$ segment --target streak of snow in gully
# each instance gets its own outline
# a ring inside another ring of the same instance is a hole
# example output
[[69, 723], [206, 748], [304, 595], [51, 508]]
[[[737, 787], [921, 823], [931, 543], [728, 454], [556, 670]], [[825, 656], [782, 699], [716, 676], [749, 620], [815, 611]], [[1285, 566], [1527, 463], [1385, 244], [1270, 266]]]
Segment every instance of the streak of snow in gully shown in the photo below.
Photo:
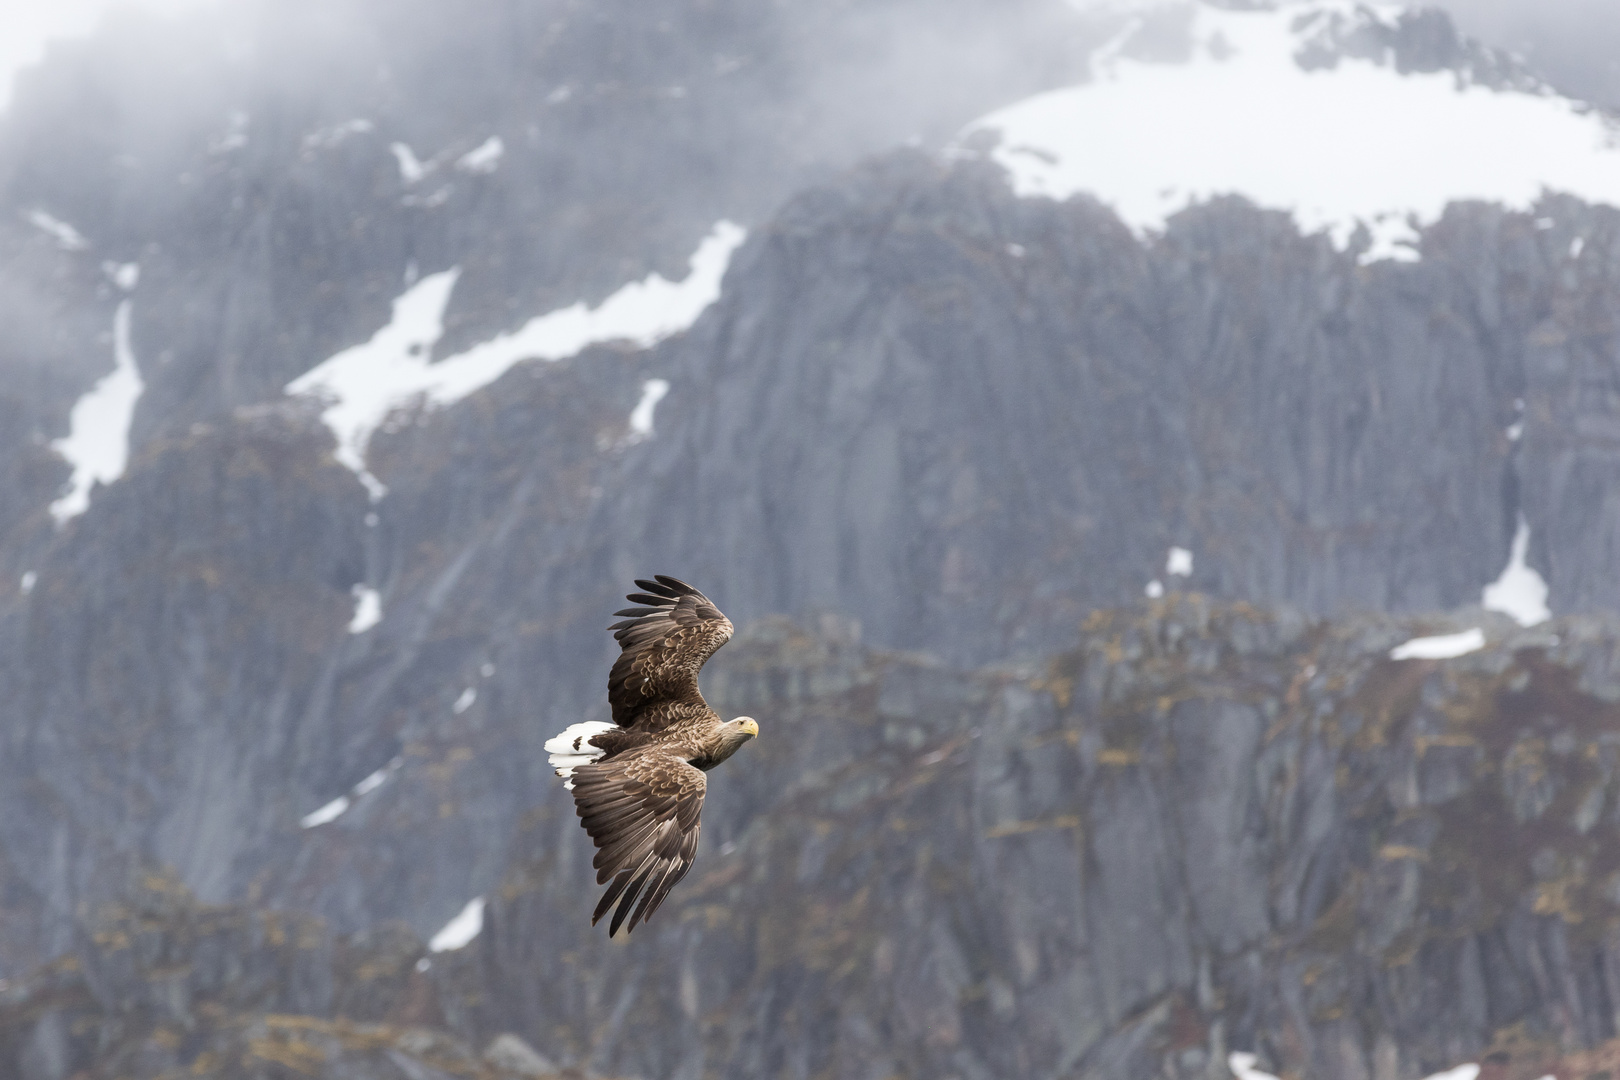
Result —
[[428, 275], [394, 300], [392, 319], [367, 342], [345, 349], [287, 385], [288, 393], [314, 395], [327, 401], [322, 417], [338, 440], [337, 459], [357, 474], [377, 501], [387, 490], [366, 468], [365, 455], [370, 438], [390, 412], [418, 398], [431, 406], [447, 406], [486, 386], [522, 360], [562, 360], [595, 343], [625, 339], [645, 348], [689, 327], [719, 296], [721, 282], [732, 254], [747, 235], [741, 227], [725, 220], [717, 224], [690, 258], [688, 277], [674, 283], [655, 273], [642, 280], [625, 285], [593, 309], [581, 302], [537, 317], [515, 331], [501, 335], [434, 363], [430, 356], [443, 331], [443, 316], [460, 270], [456, 268]]

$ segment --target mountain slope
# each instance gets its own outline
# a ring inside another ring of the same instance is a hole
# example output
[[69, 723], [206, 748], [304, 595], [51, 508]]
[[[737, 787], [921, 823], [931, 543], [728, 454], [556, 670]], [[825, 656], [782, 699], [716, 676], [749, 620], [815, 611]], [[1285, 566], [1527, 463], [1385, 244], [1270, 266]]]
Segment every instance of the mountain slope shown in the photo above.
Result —
[[[1185, 190], [1145, 219], [1115, 192], [1034, 191], [991, 135], [1040, 102], [1127, 89], [1147, 65], [1141, 38], [1086, 87], [1014, 104], [1070, 80], [1088, 29], [1036, 3], [1018, 14], [965, 1], [949, 10], [1008, 54], [1044, 26], [1042, 66], [993, 65], [932, 110], [908, 98], [838, 141], [810, 62], [875, 25], [914, 28], [923, 10], [898, 1], [824, 13], [690, 3], [651, 8], [342, 9], [311, 54], [305, 91], [270, 78], [320, 10], [289, 5], [254, 58], [188, 73], [210, 92], [149, 139], [180, 78], [125, 97], [138, 62], [104, 39], [40, 72], [0, 138], [0, 287], [19, 320], [4, 341], [0, 588], [0, 962], [7, 977], [84, 949], [86, 920], [161, 865], [204, 903], [322, 918], [334, 940], [401, 920], [425, 940], [463, 912], [485, 912], [475, 943], [432, 960], [447, 1025], [476, 1045], [514, 1029], [558, 1060], [633, 1075], [761, 1074], [1219, 1075], [1230, 1048], [1330, 1077], [1407, 1076], [1457, 1063], [1515, 1024], [1575, 1046], [1610, 1038], [1606, 878], [1605, 742], [1616, 592], [1613, 491], [1620, 212], [1564, 193], [1418, 206], [1404, 259], [1264, 191]], [[693, 579], [755, 638], [725, 651], [710, 688], [726, 710], [760, 710], [759, 768], [718, 776], [699, 873], [630, 953], [587, 936], [588, 850], [539, 744], [566, 725], [600, 716], [612, 641], [601, 629], [628, 580], [655, 570]], [[1521, 98], [1591, 126], [1517, 68], [1423, 20], [1354, 15], [1289, 79], [1413, 79], [1447, 93]], [[73, 407], [131, 355], [138, 375], [124, 469], [66, 515]], [[1493, 582], [1542, 581], [1563, 643], [1479, 610]], [[1480, 626], [1493, 647], [1457, 664], [1388, 659], [1405, 635]], [[1496, 896], [1462, 806], [1524, 839]], [[1473, 726], [1479, 749], [1414, 801], [1401, 785]], [[856, 160], [923, 119], [960, 140]], [[839, 69], [864, 89], [895, 76], [891, 56], [852, 54]], [[1472, 963], [1488, 952], [1479, 995], [1428, 992]], [[362, 1019], [325, 1000], [279, 1005], [302, 1015]], [[1225, 73], [1206, 36], [1185, 73]]]
[[[116, 806], [73, 813], [68, 832], [100, 836], [116, 819], [119, 846], [176, 864], [207, 900], [256, 894], [335, 916], [346, 929], [404, 916], [426, 934], [495, 882], [524, 808], [556, 799], [538, 742], [601, 706], [599, 679], [610, 657], [599, 621], [622, 581], [653, 567], [699, 579], [736, 620], [821, 609], [858, 617], [871, 640], [975, 661], [1060, 647], [1089, 609], [1126, 602], [1155, 580], [1324, 613], [1374, 606], [1412, 612], [1474, 604], [1507, 563], [1518, 514], [1530, 525], [1529, 564], [1545, 572], [1555, 612], [1616, 604], [1603, 506], [1608, 403], [1579, 390], [1610, 354], [1612, 211], [1553, 199], [1531, 215], [1462, 206], [1425, 233], [1423, 262], [1366, 265], [1277, 215], [1227, 200], [1176, 217], [1163, 239], [1143, 242], [1095, 203], [1018, 199], [990, 164], [900, 155], [798, 199], [739, 252], [721, 299], [689, 334], [646, 354], [604, 348], [561, 363], [520, 366], [460, 402], [378, 430], [367, 461], [389, 492], [372, 507], [354, 474], [331, 463], [329, 433], [298, 399], [215, 423], [211, 434], [152, 445], [35, 566], [38, 585], [13, 601], [14, 655], [52, 658], [18, 667], [9, 723], [22, 776], [50, 782], [70, 804], [111, 792]], [[197, 785], [151, 786], [142, 757], [79, 750], [94, 733], [123, 730], [187, 747]], [[399, 757], [403, 765], [341, 820], [306, 830], [297, 823]], [[243, 716], [243, 726], [217, 745], [182, 729], [173, 696], [195, 685], [195, 717]], [[225, 508], [261, 483], [308, 508], [236, 519]], [[629, 422], [651, 378], [671, 384], [639, 441]], [[377, 591], [381, 623], [352, 635], [356, 583]], [[226, 827], [203, 776], [243, 801], [243, 825]], [[149, 644], [195, 636], [205, 652], [135, 660]], [[313, 667], [288, 668], [266, 641], [296, 642]], [[1172, 546], [1192, 553], [1189, 579], [1166, 573]], [[296, 551], [291, 581], [272, 587], [263, 574]], [[224, 829], [217, 844], [197, 844], [187, 820]], [[262, 428], [288, 447], [268, 457], [254, 448]], [[148, 543], [181, 558], [130, 563]], [[201, 624], [176, 638], [164, 610]], [[70, 912], [74, 889], [59, 886], [49, 907]], [[269, 587], [298, 605], [254, 599]], [[241, 452], [252, 468], [215, 467]]]

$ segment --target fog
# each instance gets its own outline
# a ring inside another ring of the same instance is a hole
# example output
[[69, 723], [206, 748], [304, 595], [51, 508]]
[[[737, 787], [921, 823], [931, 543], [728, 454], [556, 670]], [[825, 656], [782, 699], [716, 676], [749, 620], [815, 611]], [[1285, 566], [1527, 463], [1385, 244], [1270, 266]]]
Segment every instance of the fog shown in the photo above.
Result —
[[[842, 41], [810, 58], [819, 66], [823, 88], [840, 87], [839, 96], [883, 101], [888, 107], [924, 112], [906, 98], [926, 84], [935, 112], [944, 114], [988, 80], [1005, 81], [1007, 67], [1020, 64], [1025, 80], [1050, 83], [1071, 72], [1053, 57], [1054, 40], [1075, 35], [1075, 28], [1059, 29], [1055, 10], [1032, 20], [1029, 5], [1007, 5], [1000, 20], [967, 6], [941, 3], [929, 6], [870, 5], [870, 14], [839, 10]], [[134, 14], [142, 22], [223, 17], [238, 43], [266, 36], [282, 37], [286, 55], [305, 49], [315, 54], [338, 39], [349, 50], [380, 31], [377, 25], [362, 27], [340, 14], [363, 9], [364, 5], [276, 5], [281, 13], [267, 22], [255, 13], [253, 0], [10, 0], [0, 5], [0, 112], [9, 102], [16, 72], [39, 64], [50, 44], [83, 38], [112, 19], [113, 33]], [[1620, 104], [1620, 6], [1606, 0], [1438, 0], [1465, 31], [1489, 43], [1518, 52], [1571, 95], [1612, 105]], [[414, 20], [425, 26], [438, 24], [428, 7], [398, 9], [382, 19], [398, 31]], [[1072, 0], [1073, 6], [1094, 11], [1117, 6], [1110, 0]], [[870, 111], [849, 111], [843, 117], [857, 127], [872, 121]], [[888, 53], [891, 63], [875, 66], [869, 62], [879, 53]], [[284, 72], [290, 82], [302, 75], [294, 64]], [[913, 125], [928, 128], [927, 117], [914, 114]], [[1081, 30], [1079, 44], [1091, 40]]]
[[1572, 95], [1620, 108], [1620, 5], [1608, 0], [1556, 0], [1550, 3], [1533, 0], [1445, 0], [1444, 4], [1466, 31], [1494, 45], [1521, 53], [1535, 67]]

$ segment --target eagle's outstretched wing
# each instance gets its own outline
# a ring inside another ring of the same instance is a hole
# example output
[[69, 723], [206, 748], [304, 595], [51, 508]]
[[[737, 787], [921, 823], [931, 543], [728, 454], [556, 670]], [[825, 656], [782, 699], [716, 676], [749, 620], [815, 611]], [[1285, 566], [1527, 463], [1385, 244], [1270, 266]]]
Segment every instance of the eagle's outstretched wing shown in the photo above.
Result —
[[653, 745], [574, 769], [572, 780], [577, 812], [598, 850], [594, 860], [598, 884], [611, 883], [593, 912], [593, 926], [617, 902], [609, 933], [612, 937], [629, 915], [629, 931], [651, 916], [666, 896], [691, 868], [698, 846], [701, 807], [706, 788], [705, 774], [685, 761]]
[[655, 732], [667, 726], [683, 712], [658, 708], [666, 703], [704, 705], [698, 690], [698, 672], [706, 660], [732, 636], [734, 626], [705, 595], [678, 579], [658, 574], [653, 581], [637, 579], [635, 584], [645, 592], [631, 594], [626, 598], [639, 606], [618, 611], [616, 616], [629, 616], [611, 626], [623, 650], [610, 671], [608, 696], [615, 724]]

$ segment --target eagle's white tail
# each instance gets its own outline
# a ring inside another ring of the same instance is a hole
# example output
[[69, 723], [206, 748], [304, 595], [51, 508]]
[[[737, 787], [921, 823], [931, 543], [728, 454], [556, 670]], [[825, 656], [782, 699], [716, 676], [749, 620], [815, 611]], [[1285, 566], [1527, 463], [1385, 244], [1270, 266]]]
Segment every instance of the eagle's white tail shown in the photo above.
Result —
[[588, 743], [593, 736], [617, 729], [615, 724], [595, 721], [573, 724], [545, 743], [544, 748], [550, 756], [548, 761], [556, 768], [556, 775], [566, 779], [565, 788], [572, 790], [573, 786], [570, 778], [575, 768], [594, 761], [603, 756], [604, 750]]

